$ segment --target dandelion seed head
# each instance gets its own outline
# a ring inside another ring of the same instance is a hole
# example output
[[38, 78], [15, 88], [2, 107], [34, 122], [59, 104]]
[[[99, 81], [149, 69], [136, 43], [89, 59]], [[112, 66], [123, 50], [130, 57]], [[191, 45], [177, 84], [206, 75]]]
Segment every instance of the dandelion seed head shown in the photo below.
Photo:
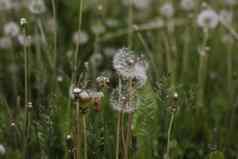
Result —
[[0, 48], [3, 49], [8, 49], [12, 47], [12, 39], [9, 37], [5, 36], [5, 37], [0, 38]]
[[0, 11], [4, 11], [8, 10], [12, 8], [12, 4], [10, 0], [0, 0]]
[[222, 10], [219, 14], [219, 20], [223, 23], [227, 24], [231, 24], [233, 20], [233, 13], [230, 11], [226, 10]]
[[31, 13], [36, 14], [42, 14], [46, 12], [46, 8], [44, 0], [30, 0], [30, 2], [28, 4], [28, 8]]
[[136, 109], [137, 100], [136, 96], [132, 96], [129, 98], [128, 92], [124, 91], [126, 92], [122, 91], [120, 94], [118, 89], [115, 89], [112, 93], [110, 100], [110, 103], [112, 107], [115, 111], [121, 112], [128, 113], [134, 112]]
[[[152, 0], [133, 0], [131, 1], [133, 6], [137, 9], [140, 10], [144, 10], [148, 9], [151, 5], [152, 4]], [[124, 0], [122, 1], [125, 6], [128, 6], [130, 2], [129, 0]]]
[[20, 31], [20, 29], [17, 23], [13, 22], [9, 22], [5, 24], [3, 30], [4, 28], [4, 33], [7, 37], [8, 36], [14, 37], [18, 35]]
[[182, 9], [186, 11], [190, 11], [194, 9], [195, 7], [195, 0], [181, 0], [180, 5]]
[[104, 26], [103, 25], [99, 23], [100, 24], [93, 25], [92, 24], [91, 29], [93, 33], [98, 35], [104, 33], [106, 30]]
[[146, 71], [147, 71], [148, 66], [144, 59], [135, 55], [133, 52], [125, 48], [122, 49], [118, 50], [113, 59], [113, 66], [115, 70], [116, 70], [118, 74], [125, 78], [131, 79], [135, 79], [137, 83], [141, 86], [144, 84], [147, 79]]
[[82, 45], [87, 43], [89, 39], [89, 37], [87, 33], [83, 31], [79, 31], [81, 32], [75, 32], [73, 35], [73, 42], [77, 45], [78, 44], [82, 44]]
[[17, 36], [17, 39], [20, 45], [29, 47], [32, 43], [32, 39], [31, 36], [26, 36], [21, 34]]
[[174, 12], [175, 12], [173, 4], [169, 2], [164, 3], [161, 7], [160, 10], [161, 15], [167, 18], [170, 18], [174, 16]]
[[145, 10], [149, 8], [150, 8], [151, 4], [152, 4], [152, 0], [134, 0], [133, 3], [135, 7], [139, 10]]
[[0, 154], [1, 156], [5, 155], [6, 151], [5, 147], [1, 144], [0, 145]]
[[201, 11], [199, 15], [198, 14], [197, 22], [198, 26], [206, 29], [212, 29], [216, 28], [217, 24], [218, 26], [219, 21], [219, 17], [217, 13], [213, 10], [209, 9], [204, 9], [206, 10]]
[[231, 6], [236, 5], [238, 3], [237, 0], [224, 0], [224, 4]]

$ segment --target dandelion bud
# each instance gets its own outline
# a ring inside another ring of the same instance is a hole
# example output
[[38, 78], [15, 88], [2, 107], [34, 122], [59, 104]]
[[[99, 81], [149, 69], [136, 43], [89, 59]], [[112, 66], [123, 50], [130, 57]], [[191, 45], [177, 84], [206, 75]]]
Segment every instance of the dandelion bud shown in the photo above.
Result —
[[73, 91], [73, 97], [74, 99], [79, 98], [80, 94], [82, 91], [80, 88], [74, 88]]
[[173, 96], [174, 100], [177, 100], [178, 98], [178, 93], [176, 91]]
[[10, 126], [13, 127], [17, 126], [16, 125], [15, 122], [11, 122]]
[[1, 144], [0, 145], [0, 156], [1, 156], [5, 155], [6, 151], [5, 147]]
[[66, 142], [68, 149], [69, 153], [72, 153], [73, 149], [73, 142], [72, 137], [69, 133], [66, 137]]
[[104, 87], [108, 86], [109, 82], [110, 84], [110, 79], [108, 77], [102, 76], [100, 76], [96, 78], [97, 85], [100, 87]]
[[27, 23], [27, 19], [25, 18], [21, 18], [20, 21], [20, 25], [24, 27]]
[[27, 107], [28, 109], [32, 109], [32, 102], [28, 102]]

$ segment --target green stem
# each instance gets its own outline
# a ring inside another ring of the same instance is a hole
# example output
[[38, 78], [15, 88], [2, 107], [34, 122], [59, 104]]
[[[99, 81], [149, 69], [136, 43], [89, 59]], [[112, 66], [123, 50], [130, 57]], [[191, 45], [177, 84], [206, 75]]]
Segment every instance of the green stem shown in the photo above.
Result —
[[168, 134], [167, 139], [167, 148], [166, 155], [166, 159], [169, 159], [170, 157], [170, 142], [172, 130], [174, 120], [175, 116], [175, 115], [176, 114], [172, 113], [169, 124]]
[[128, 17], [128, 48], [129, 50], [132, 49], [133, 45], [133, 5], [132, 7], [133, 0], [129, 0]]
[[82, 114], [83, 126], [84, 141], [84, 159], [85, 159], [89, 158], [87, 156], [87, 128], [86, 119], [86, 115], [84, 114]]
[[[23, 155], [23, 159], [26, 159], [27, 157], [27, 153], [28, 149], [27, 151], [28, 130], [28, 57], [27, 48], [25, 44], [23, 44], [24, 54], [24, 72], [25, 70], [24, 77], [24, 82], [25, 88], [24, 92], [25, 98], [25, 122], [24, 139], [24, 146]], [[25, 39], [26, 37], [26, 29], [24, 25], [23, 27], [23, 33]]]
[[118, 112], [117, 127], [116, 143], [116, 157], [114, 158], [119, 159], [120, 144], [120, 131], [121, 117], [121, 112]]
[[[56, 74], [57, 62], [57, 26], [56, 29], [54, 33], [54, 66], [55, 76], [56, 78]], [[57, 20], [56, 9], [56, 5], [55, 0], [51, 0], [53, 12], [54, 25], [58, 26], [55, 24], [57, 24]]]
[[198, 108], [200, 108], [204, 106], [204, 90], [206, 81], [207, 73], [208, 56], [207, 51], [208, 32], [208, 30], [204, 30], [204, 37], [200, 52], [200, 61], [198, 73], [198, 87], [197, 102]]
[[[78, 67], [79, 63], [78, 65], [79, 61], [78, 62], [79, 54], [79, 49], [80, 43], [78, 43], [77, 42], [76, 47], [74, 54], [74, 61], [75, 59], [74, 64], [73, 80], [72, 78], [73, 82], [73, 83], [77, 83], [76, 81], [77, 79], [76, 74], [77, 76]], [[79, 16], [78, 31], [80, 34], [82, 22], [83, 9], [84, 5], [84, 0], [80, 0], [80, 5]]]

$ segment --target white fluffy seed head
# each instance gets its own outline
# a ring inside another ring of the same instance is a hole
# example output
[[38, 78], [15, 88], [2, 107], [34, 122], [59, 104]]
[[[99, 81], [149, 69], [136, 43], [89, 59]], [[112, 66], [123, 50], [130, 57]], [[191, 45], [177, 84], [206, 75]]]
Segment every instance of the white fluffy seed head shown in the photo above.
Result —
[[8, 49], [12, 47], [12, 42], [11, 38], [10, 38], [6, 36], [1, 38], [0, 39], [0, 48], [3, 49]]
[[118, 50], [113, 59], [113, 66], [117, 73], [121, 76], [127, 79], [135, 79], [136, 81], [137, 82], [141, 84], [139, 85], [143, 85], [147, 79], [146, 71], [147, 71], [148, 66], [146, 62], [145, 62], [143, 58], [136, 56], [135, 55], [133, 52], [125, 48]]
[[224, 0], [224, 4], [229, 5], [227, 6], [232, 6], [237, 4], [238, 2], [237, 0]]
[[5, 24], [3, 30], [4, 28], [4, 33], [7, 37], [8, 36], [14, 37], [18, 35], [20, 31], [20, 29], [17, 23], [13, 22], [9, 22]]
[[76, 44], [82, 44], [82, 45], [87, 43], [89, 39], [89, 37], [87, 33], [83, 31], [79, 31], [81, 32], [75, 32], [73, 35], [73, 40], [74, 44], [78, 45]]
[[161, 15], [167, 18], [170, 18], [174, 16], [174, 12], [175, 12], [173, 4], [169, 2], [164, 3], [161, 7], [160, 10]]
[[195, 0], [181, 0], [180, 5], [182, 9], [186, 11], [190, 11], [194, 9], [196, 4], [195, 5]]
[[223, 23], [227, 24], [231, 24], [233, 20], [233, 13], [230, 11], [226, 10], [222, 10], [219, 14], [219, 20]]
[[0, 11], [4, 11], [8, 10], [12, 8], [12, 4], [10, 0], [0, 0]]
[[128, 113], [134, 112], [136, 110], [137, 100], [136, 96], [130, 96], [130, 99], [129, 96], [128, 92], [121, 92], [120, 94], [118, 89], [115, 89], [112, 93], [110, 100], [111, 105], [114, 110], [119, 112]]
[[27, 47], [31, 45], [32, 44], [32, 40], [31, 36], [26, 36], [21, 34], [17, 36], [17, 39], [20, 45], [24, 46], [28, 46]]
[[216, 28], [219, 22], [219, 17], [218, 15], [214, 10], [210, 9], [206, 9], [202, 11], [201, 11], [199, 15], [198, 14], [197, 22], [198, 26], [205, 29], [212, 29]]
[[46, 6], [44, 0], [30, 0], [30, 2], [28, 4], [28, 8], [31, 13], [36, 14], [42, 14], [46, 12]]

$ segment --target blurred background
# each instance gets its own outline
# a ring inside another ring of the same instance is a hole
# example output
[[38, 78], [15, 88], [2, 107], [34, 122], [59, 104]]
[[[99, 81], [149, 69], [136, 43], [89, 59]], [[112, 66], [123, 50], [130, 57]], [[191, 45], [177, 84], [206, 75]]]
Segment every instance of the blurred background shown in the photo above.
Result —
[[[88, 136], [88, 159], [110, 159], [115, 158], [116, 119], [117, 115], [110, 102], [110, 93], [115, 87], [117, 80], [112, 64], [113, 57], [121, 48], [128, 47], [136, 54], [143, 55], [149, 65], [147, 72], [148, 78], [146, 85], [138, 92], [143, 100], [138, 105], [132, 123], [133, 142], [130, 147], [131, 159], [165, 159], [169, 127], [172, 113], [174, 119], [169, 143], [170, 151], [170, 159], [238, 159], [238, 56], [237, 52], [238, 48], [238, 0], [232, 0], [130, 0], [84, 0], [83, 6], [80, 0], [0, 0], [0, 159], [23, 159], [22, 153], [24, 149], [25, 119], [24, 89], [25, 70], [28, 69], [28, 84], [29, 100], [32, 104], [27, 145], [28, 154], [27, 159], [64, 159], [69, 158], [66, 136], [71, 133], [71, 108], [70, 98], [75, 61], [78, 61], [76, 71], [77, 75], [87, 70], [87, 77], [91, 87], [95, 87], [96, 78], [103, 75], [110, 78], [110, 86], [104, 93], [101, 112], [90, 111], [88, 115], [87, 126]], [[176, 92], [178, 98], [171, 112], [171, 92]], [[27, 53], [27, 67], [25, 62]]]

